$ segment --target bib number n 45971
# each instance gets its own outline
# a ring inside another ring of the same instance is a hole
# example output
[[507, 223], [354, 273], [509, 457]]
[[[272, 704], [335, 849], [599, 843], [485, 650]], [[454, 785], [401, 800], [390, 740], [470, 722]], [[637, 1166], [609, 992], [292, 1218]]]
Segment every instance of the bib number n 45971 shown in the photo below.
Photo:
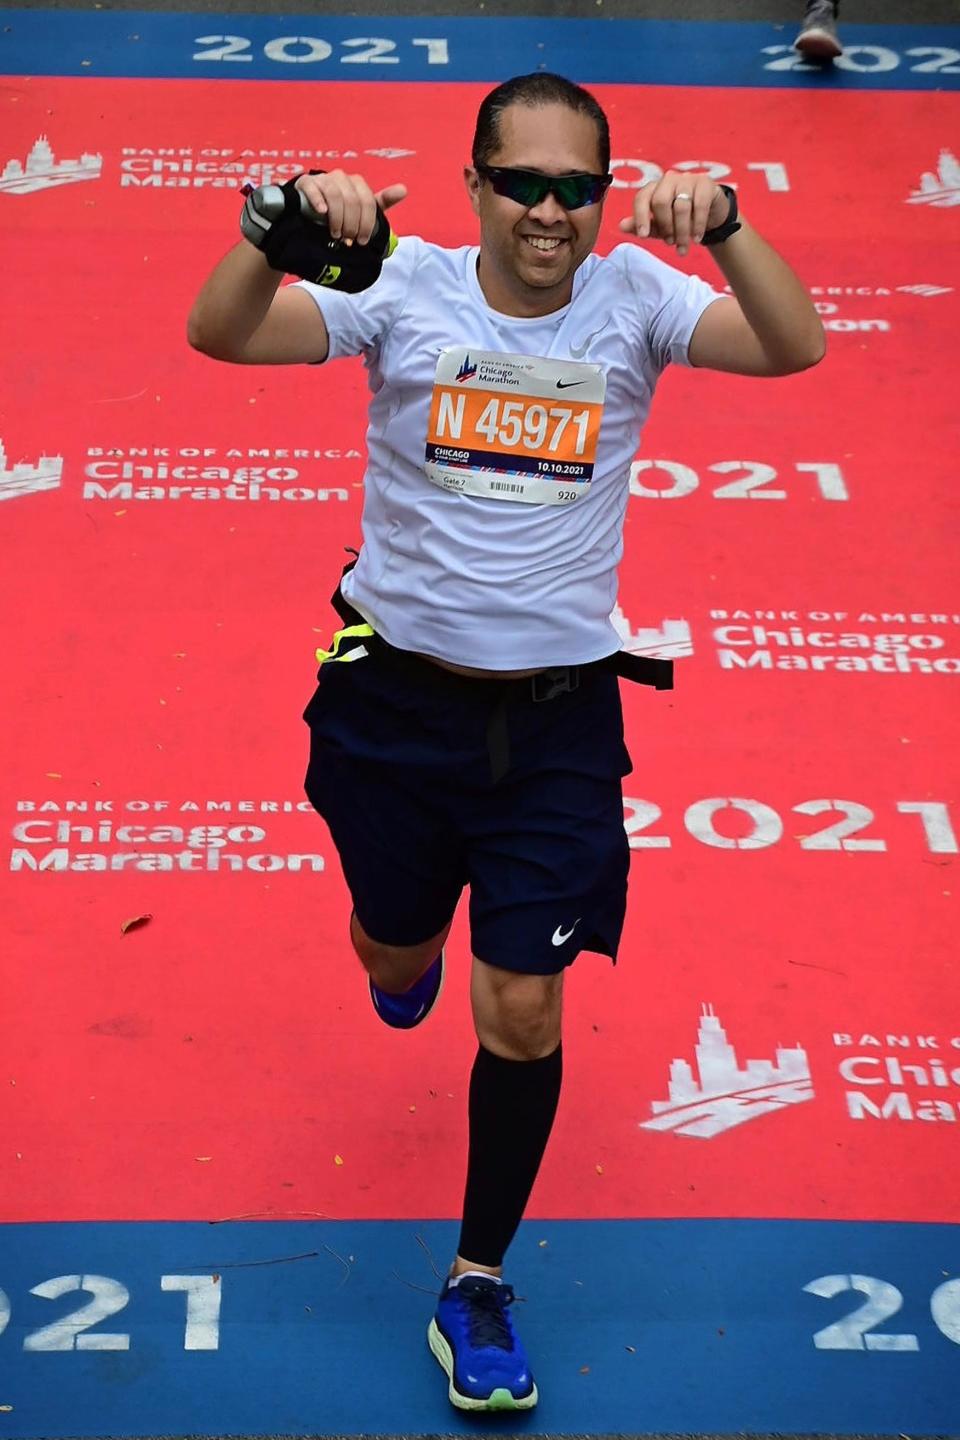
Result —
[[606, 383], [599, 366], [490, 352], [470, 351], [457, 347], [440, 353], [429, 417], [425, 462], [426, 477], [446, 490], [498, 499], [541, 504], [569, 504], [586, 494], [592, 479]]

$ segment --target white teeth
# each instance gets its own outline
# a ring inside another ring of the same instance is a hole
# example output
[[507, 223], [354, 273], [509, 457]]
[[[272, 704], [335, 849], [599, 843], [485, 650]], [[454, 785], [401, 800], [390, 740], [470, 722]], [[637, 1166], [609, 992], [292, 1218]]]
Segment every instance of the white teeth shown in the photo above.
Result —
[[554, 239], [542, 237], [538, 237], [526, 236], [525, 239], [535, 248], [542, 251], [551, 251], [557, 249], [563, 243], [561, 239]]

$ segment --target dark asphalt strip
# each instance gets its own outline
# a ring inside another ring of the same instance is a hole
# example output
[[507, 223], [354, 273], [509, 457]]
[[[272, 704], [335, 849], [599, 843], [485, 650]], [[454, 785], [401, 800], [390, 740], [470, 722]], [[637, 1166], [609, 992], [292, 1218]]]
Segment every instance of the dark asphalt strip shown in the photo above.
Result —
[[[468, 18], [491, 18], [539, 16], [546, 20], [570, 18], [773, 22], [791, 26], [798, 22], [803, 12], [803, 0], [671, 0], [544, 0], [422, 0], [399, 8], [394, 0], [120, 0], [104, 0], [96, 9], [241, 14], [384, 16], [438, 16]], [[960, 24], [960, 0], [841, 0], [841, 24]], [[36, 9], [90, 9], [89, 0], [21, 0], [17, 8]]]

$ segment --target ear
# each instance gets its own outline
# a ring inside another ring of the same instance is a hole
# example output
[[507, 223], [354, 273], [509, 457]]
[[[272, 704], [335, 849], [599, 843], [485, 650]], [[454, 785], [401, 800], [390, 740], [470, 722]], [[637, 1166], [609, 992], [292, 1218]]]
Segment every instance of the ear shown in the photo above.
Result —
[[479, 173], [473, 167], [465, 166], [463, 173], [464, 181], [471, 205], [475, 213], [479, 215], [481, 180]]

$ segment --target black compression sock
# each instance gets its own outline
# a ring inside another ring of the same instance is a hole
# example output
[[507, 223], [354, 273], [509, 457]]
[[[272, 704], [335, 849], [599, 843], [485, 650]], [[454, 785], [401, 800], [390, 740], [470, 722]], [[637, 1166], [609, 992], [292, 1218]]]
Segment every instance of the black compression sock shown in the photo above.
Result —
[[465, 1259], [489, 1267], [499, 1266], [520, 1222], [542, 1159], [558, 1105], [562, 1075], [562, 1047], [538, 1061], [505, 1060], [480, 1046], [472, 1071], [469, 1101], [469, 1155], [463, 1218], [458, 1254]]

